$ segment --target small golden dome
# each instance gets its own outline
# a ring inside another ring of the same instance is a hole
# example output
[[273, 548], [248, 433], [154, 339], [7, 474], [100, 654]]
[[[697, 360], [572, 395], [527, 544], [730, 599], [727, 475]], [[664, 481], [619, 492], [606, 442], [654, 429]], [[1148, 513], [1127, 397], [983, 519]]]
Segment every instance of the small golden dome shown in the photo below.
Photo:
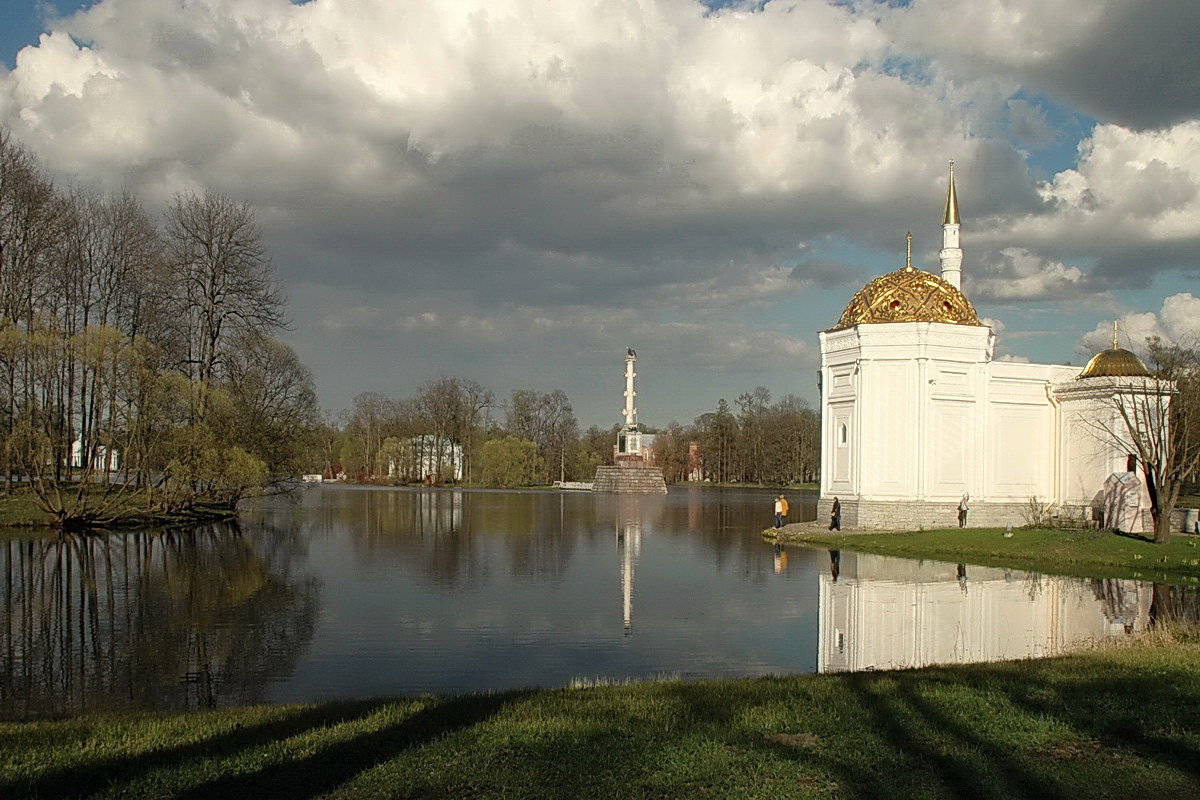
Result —
[[902, 322], [936, 322], [977, 326], [981, 324], [974, 308], [961, 291], [934, 274], [908, 266], [873, 280], [857, 293], [846, 307], [835, 329], [841, 329], [860, 324]]
[[1099, 353], [1092, 357], [1083, 371], [1079, 374], [1078, 378], [1140, 376], [1150, 376], [1149, 371], [1137, 355], [1128, 350], [1114, 346]]

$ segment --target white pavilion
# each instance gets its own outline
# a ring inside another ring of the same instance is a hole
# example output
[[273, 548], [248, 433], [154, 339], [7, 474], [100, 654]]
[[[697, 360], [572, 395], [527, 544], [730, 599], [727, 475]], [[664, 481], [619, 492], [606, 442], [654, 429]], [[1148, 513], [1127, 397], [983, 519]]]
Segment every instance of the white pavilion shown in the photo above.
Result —
[[1152, 392], [1156, 385], [1138, 356], [1116, 345], [1096, 355], [1082, 372], [1078, 367], [993, 360], [995, 333], [982, 322], [961, 288], [963, 252], [959, 245], [959, 212], [952, 161], [944, 216], [940, 275], [918, 269], [911, 264], [911, 235], [905, 267], [872, 280], [852, 298], [835, 326], [820, 334], [822, 431], [820, 519], [827, 519], [834, 496], [840, 500], [843, 527], [915, 529], [956, 525], [956, 508], [965, 494], [970, 496], [969, 526], [1024, 525], [1032, 501], [1053, 507], [1060, 513], [1091, 517], [1103, 504], [1103, 488], [1110, 475], [1131, 470], [1125, 448], [1098, 434], [1097, 422], [1119, 425], [1113, 400], [1133, 382]]

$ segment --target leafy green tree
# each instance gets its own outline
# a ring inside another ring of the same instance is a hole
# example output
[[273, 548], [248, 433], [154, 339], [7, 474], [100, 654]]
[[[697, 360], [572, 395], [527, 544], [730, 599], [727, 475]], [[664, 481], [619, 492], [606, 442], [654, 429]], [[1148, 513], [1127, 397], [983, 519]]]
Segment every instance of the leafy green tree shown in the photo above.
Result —
[[531, 441], [510, 436], [499, 439], [493, 439], [484, 444], [480, 454], [480, 465], [481, 481], [486, 485], [498, 487], [511, 487], [535, 485], [544, 473], [544, 463], [538, 451], [537, 444]]

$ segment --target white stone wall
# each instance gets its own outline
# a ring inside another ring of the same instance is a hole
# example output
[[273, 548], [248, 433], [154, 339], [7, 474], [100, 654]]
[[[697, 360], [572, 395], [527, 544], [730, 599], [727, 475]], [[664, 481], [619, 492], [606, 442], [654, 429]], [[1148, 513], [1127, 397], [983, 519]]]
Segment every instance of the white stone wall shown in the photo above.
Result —
[[822, 334], [822, 407], [823, 413], [822, 496], [872, 499], [956, 500], [983, 480], [978, 463], [984, 419], [981, 403], [993, 338], [989, 328], [938, 323], [896, 323], [858, 326]]
[[955, 507], [964, 494], [971, 495], [969, 525], [1024, 524], [1023, 512], [1031, 498], [1086, 506], [1123, 456], [1085, 446], [1080, 421], [1096, 409], [1076, 403], [1063, 412], [1052, 387], [1071, 384], [1078, 367], [992, 361], [994, 336], [988, 327], [931, 323], [884, 323], [822, 333], [822, 497], [827, 505], [835, 495], [843, 502], [843, 524], [849, 527], [906, 527], [955, 525]]

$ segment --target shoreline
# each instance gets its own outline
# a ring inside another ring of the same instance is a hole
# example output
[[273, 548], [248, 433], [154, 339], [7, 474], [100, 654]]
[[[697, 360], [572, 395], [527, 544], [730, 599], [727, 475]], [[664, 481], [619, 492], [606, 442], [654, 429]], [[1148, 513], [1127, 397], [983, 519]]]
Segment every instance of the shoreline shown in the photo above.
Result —
[[828, 531], [825, 523], [792, 523], [778, 530], [767, 528], [762, 537], [782, 544], [855, 551], [887, 556], [1016, 569], [1086, 578], [1123, 578], [1186, 585], [1200, 585], [1200, 537], [1177, 533], [1168, 544], [1157, 544], [1138, 535], [1091, 530], [1015, 529], [1010, 532], [1000, 528], [952, 528], [920, 531], [846, 530], [839, 532]]
[[58, 524], [26, 495], [0, 497], [0, 536], [24, 532], [71, 533], [101, 533], [107, 531], [120, 531], [141, 528], [171, 528], [225, 521], [238, 518], [238, 509], [223, 503], [199, 503], [186, 511], [164, 512], [153, 512], [131, 505], [114, 514], [112, 518], [104, 521], [62, 525]]

